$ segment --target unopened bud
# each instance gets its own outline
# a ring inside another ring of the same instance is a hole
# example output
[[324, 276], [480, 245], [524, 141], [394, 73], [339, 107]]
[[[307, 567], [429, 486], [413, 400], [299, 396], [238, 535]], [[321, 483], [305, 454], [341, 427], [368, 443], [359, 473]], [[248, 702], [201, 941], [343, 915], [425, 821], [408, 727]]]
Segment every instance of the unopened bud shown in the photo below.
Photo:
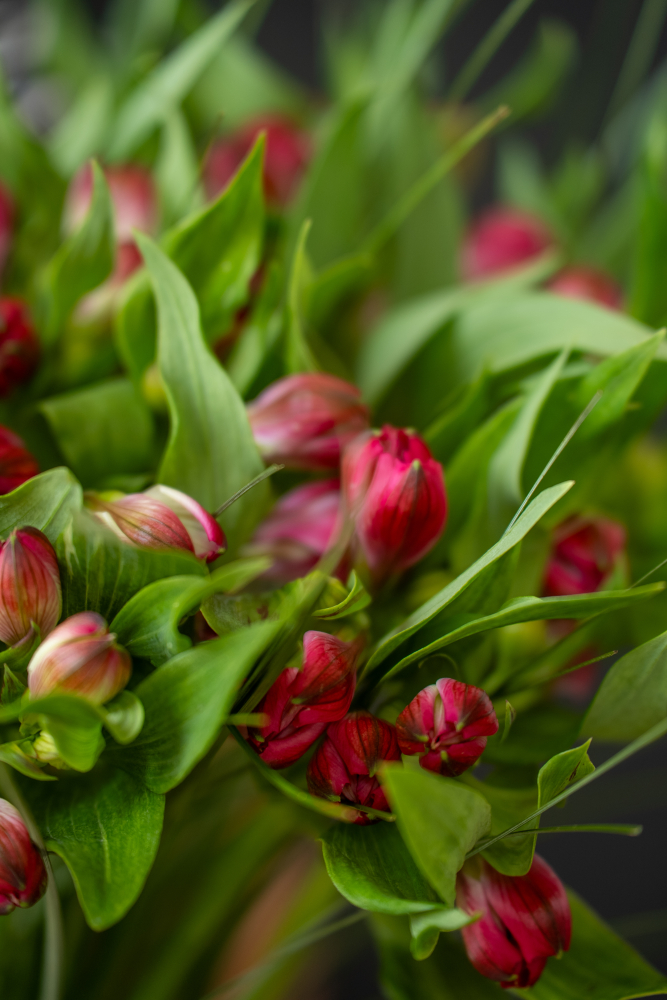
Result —
[[27, 307], [21, 300], [13, 298], [1, 298], [0, 303], [0, 398], [6, 396], [31, 378], [38, 364], [40, 352], [40, 345], [28, 314]]
[[25, 527], [11, 532], [7, 540], [0, 544], [0, 639], [9, 646], [15, 646], [36, 629], [41, 637], [46, 637], [55, 627], [61, 612], [61, 588], [59, 571], [55, 553], [47, 537], [35, 527]]
[[56, 691], [78, 695], [100, 705], [109, 701], [125, 687], [130, 677], [132, 668], [129, 654], [117, 644], [115, 634], [109, 632], [106, 622], [99, 614], [92, 612], [80, 612], [62, 622], [39, 647], [33, 656], [28, 667], [28, 685], [32, 699], [41, 698]]
[[620, 523], [601, 517], [582, 517], [574, 516], [561, 523], [554, 531], [552, 551], [545, 574], [544, 591], [547, 596], [563, 596], [594, 592], [600, 588], [611, 574], [625, 550], [626, 534], [624, 527]]
[[514, 208], [497, 206], [488, 210], [474, 223], [466, 237], [463, 245], [461, 267], [464, 280], [471, 281], [492, 277], [527, 263], [536, 258], [553, 246], [553, 238], [541, 220], [530, 214]]
[[611, 277], [599, 269], [586, 265], [572, 265], [561, 270], [547, 285], [548, 289], [554, 293], [564, 297], [592, 301], [614, 310], [621, 310], [623, 302], [623, 291]]
[[6, 800], [0, 798], [0, 914], [6, 915], [18, 907], [25, 908], [32, 906], [44, 895], [47, 883], [47, 872], [41, 853], [31, 839], [27, 828], [19, 812]]
[[37, 462], [30, 452], [26, 449], [23, 441], [7, 427], [0, 425], [0, 496], [11, 492], [29, 479], [38, 474], [39, 467]]

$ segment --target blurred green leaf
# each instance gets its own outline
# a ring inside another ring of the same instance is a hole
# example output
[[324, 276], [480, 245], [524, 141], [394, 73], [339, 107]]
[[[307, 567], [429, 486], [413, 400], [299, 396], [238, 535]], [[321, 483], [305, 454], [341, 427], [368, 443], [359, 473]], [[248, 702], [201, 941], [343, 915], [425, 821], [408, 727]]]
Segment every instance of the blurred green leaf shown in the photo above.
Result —
[[124, 690], [111, 701], [104, 706], [102, 710], [104, 717], [104, 725], [115, 741], [122, 745], [129, 744], [137, 737], [143, 726], [145, 715], [142, 703], [132, 691]]
[[42, 401], [38, 407], [47, 419], [62, 454], [86, 487], [97, 486], [113, 475], [145, 472], [152, 467], [154, 459], [154, 430], [152, 414], [129, 379], [116, 378]]
[[180, 220], [202, 195], [199, 189], [199, 177], [200, 171], [196, 151], [186, 118], [179, 108], [173, 108], [166, 114], [162, 125], [160, 150], [155, 169], [163, 220], [167, 222]]
[[364, 826], [338, 823], [332, 826], [322, 838], [324, 859], [329, 876], [340, 893], [353, 905], [371, 911], [397, 914], [418, 913], [438, 907], [442, 910], [442, 905], [413, 860], [394, 824], [386, 823]]
[[104, 146], [113, 112], [114, 100], [113, 82], [107, 73], [100, 73], [91, 77], [77, 94], [72, 105], [58, 122], [49, 138], [49, 150], [51, 158], [57, 169], [65, 178], [69, 178], [90, 158], [100, 153]]
[[354, 570], [347, 584], [350, 590], [342, 601], [330, 607], [319, 609], [313, 612], [313, 617], [330, 620], [341, 618], [357, 612], [368, 606], [371, 602], [371, 598]]
[[47, 343], [51, 343], [58, 337], [67, 318], [78, 301], [88, 292], [100, 285], [110, 274], [114, 265], [115, 245], [113, 208], [107, 184], [103, 173], [97, 164], [93, 162], [93, 190], [89, 209], [82, 225], [62, 245], [38, 279], [40, 288], [43, 335]]
[[[263, 465], [255, 444], [243, 403], [223, 369], [207, 348], [201, 332], [197, 300], [187, 281], [175, 265], [146, 236], [138, 239], [152, 277], [158, 306], [159, 328], [158, 362], [168, 398], [171, 421], [170, 437], [158, 473], [158, 481], [182, 490], [199, 501], [207, 510], [213, 510], [262, 471]], [[235, 549], [250, 534], [263, 513], [267, 496], [267, 484], [263, 483], [247, 493], [226, 511], [222, 519], [231, 548]]]
[[491, 812], [489, 805], [482, 796], [458, 783], [423, 770], [386, 765], [381, 774], [381, 780], [397, 818], [398, 828], [417, 866], [449, 907], [454, 907], [456, 874], [463, 865], [466, 854], [490, 828]]
[[211, 748], [232, 706], [237, 691], [253, 664], [275, 635], [277, 626], [273, 623], [260, 623], [220, 639], [208, 641], [175, 656], [141, 683], [136, 692], [144, 705], [146, 717], [142, 732], [130, 747], [113, 752], [117, 763], [140, 779], [153, 791], [165, 792], [179, 784]]
[[84, 776], [64, 777], [55, 784], [22, 781], [22, 790], [28, 800], [49, 850], [59, 854], [70, 870], [87, 923], [95, 930], [104, 930], [122, 918], [140, 894], [158, 848], [164, 809], [164, 797], [151, 792], [129, 775], [121, 771], [111, 770]]
[[64, 762], [71, 768], [80, 772], [91, 771], [104, 748], [104, 740], [101, 733], [102, 723], [100, 712], [95, 705], [78, 696], [54, 693], [43, 698], [28, 702], [23, 707], [22, 717], [28, 721], [36, 720], [40, 728], [51, 736], [57, 752]]
[[206, 575], [206, 569], [191, 553], [183, 550], [157, 550], [140, 548], [124, 542], [87, 512], [83, 510], [61, 535], [57, 547], [63, 593], [63, 613], [66, 617], [83, 610], [97, 611], [108, 621], [112, 620], [129, 599], [149, 583], [169, 577], [181, 575]]
[[241, 588], [266, 568], [269, 560], [257, 559], [238, 561], [224, 566], [204, 577], [176, 576], [150, 584], [134, 595], [122, 608], [111, 623], [111, 629], [132, 655], [149, 659], [155, 666], [159, 666], [175, 655], [188, 649], [192, 644], [190, 639], [177, 630], [181, 620], [195, 610], [211, 595]]
[[658, 722], [667, 716], [667, 632], [632, 650], [615, 663], [606, 675], [582, 724], [582, 733], [609, 742], [628, 742], [640, 736]]
[[297, 373], [317, 371], [319, 367], [306, 338], [304, 298], [311, 279], [309, 261], [306, 252], [306, 243], [311, 225], [310, 220], [305, 220], [301, 228], [295, 249], [289, 277], [287, 303], [285, 352], [285, 365], [288, 373], [293, 374]]
[[545, 970], [535, 986], [522, 991], [523, 995], [534, 1000], [631, 1000], [638, 997], [663, 994], [667, 991], [667, 979], [654, 969], [628, 944], [620, 938], [589, 909], [572, 891], [568, 893], [572, 915], [572, 940], [570, 949], [557, 959], [549, 959]]
[[667, 85], [663, 81], [659, 99], [645, 133], [643, 162], [638, 177], [639, 192], [638, 205], [635, 210], [639, 217], [636, 233], [635, 251], [633, 255], [633, 277], [630, 298], [630, 313], [649, 325], [662, 326], [667, 322], [667, 302], [665, 257], [667, 253], [667, 196], [665, 192], [665, 179], [667, 175], [667, 119], [664, 108]]
[[160, 124], [167, 113], [179, 106], [208, 65], [240, 23], [255, 0], [233, 0], [219, 14], [209, 20], [149, 73], [130, 94], [120, 108], [110, 134], [111, 138], [106, 153], [109, 161], [121, 161], [129, 158]]
[[75, 513], [82, 508], [82, 492], [79, 483], [67, 468], [55, 468], [32, 478], [12, 492], [0, 497], [0, 533], [5, 537], [12, 529], [26, 525], [30, 525], [43, 531], [53, 544], [71, 521]]

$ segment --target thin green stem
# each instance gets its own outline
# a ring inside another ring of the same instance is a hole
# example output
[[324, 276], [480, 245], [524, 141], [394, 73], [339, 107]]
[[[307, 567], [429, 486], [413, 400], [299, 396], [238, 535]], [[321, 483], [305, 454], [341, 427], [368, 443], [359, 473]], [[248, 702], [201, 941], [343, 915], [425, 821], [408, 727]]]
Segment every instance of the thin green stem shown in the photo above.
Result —
[[64, 937], [61, 908], [57, 888], [50, 860], [41, 833], [29, 807], [14, 782], [9, 769], [6, 765], [0, 763], [0, 788], [5, 796], [21, 813], [31, 838], [43, 853], [48, 876], [47, 888], [44, 899], [45, 907], [45, 928], [42, 979], [38, 1000], [59, 1000], [62, 988], [64, 949]]
[[229, 498], [218, 508], [213, 512], [213, 516], [217, 518], [231, 505], [247, 492], [277, 472], [283, 469], [285, 465], [279, 464], [273, 464], [266, 469]]
[[653, 727], [602, 764], [596, 769], [555, 797], [524, 819], [503, 831], [481, 845], [477, 845], [466, 857], [472, 857], [508, 836], [518, 831], [527, 832], [521, 829], [527, 824], [583, 788], [640, 750], [667, 734], [667, 718]]
[[667, 0], [644, 0], [641, 11], [637, 19], [631, 40], [611, 98], [605, 120], [608, 121], [626, 102], [641, 84], [651, 66], [659, 42], [667, 11]]
[[[510, 836], [532, 834], [570, 833], [588, 832], [613, 834], [634, 837], [642, 834], [643, 828], [640, 824], [577, 824], [548, 827], [538, 827], [519, 830], [507, 835]], [[485, 849], [488, 844], [481, 844], [481, 850]]]
[[514, 0], [506, 8], [487, 33], [467, 61], [453, 83], [449, 93], [449, 98], [454, 101], [459, 101], [464, 99], [481, 74], [511, 31], [531, 5], [534, 0]]
[[378, 252], [420, 203], [449, 171], [473, 148], [503, 120], [510, 114], [510, 109], [501, 105], [496, 111], [487, 116], [457, 142], [453, 147], [420, 177], [417, 181], [396, 203], [384, 219], [370, 234], [364, 242], [361, 252], [371, 255]]

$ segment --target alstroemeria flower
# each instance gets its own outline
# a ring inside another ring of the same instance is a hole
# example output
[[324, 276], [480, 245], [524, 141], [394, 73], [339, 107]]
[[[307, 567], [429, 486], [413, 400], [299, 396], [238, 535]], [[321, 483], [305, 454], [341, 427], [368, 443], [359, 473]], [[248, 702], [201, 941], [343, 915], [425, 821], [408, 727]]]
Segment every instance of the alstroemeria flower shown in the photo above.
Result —
[[356, 541], [372, 576], [378, 584], [415, 564], [433, 547], [443, 531], [447, 513], [447, 501], [442, 466], [433, 457], [424, 441], [418, 435], [386, 425], [379, 431], [371, 431], [356, 438], [345, 450], [342, 463], [342, 490], [347, 509], [354, 523]]
[[574, 516], [561, 523], [554, 531], [552, 553], [546, 568], [544, 592], [547, 596], [563, 596], [594, 592], [600, 588], [613, 570], [625, 549], [626, 535], [624, 527], [617, 522], [601, 517], [582, 517]]
[[399, 715], [396, 723], [399, 745], [402, 753], [409, 755], [420, 754], [420, 767], [445, 775], [457, 776], [474, 764], [485, 749], [487, 737], [498, 732], [498, 722], [491, 701], [483, 690], [450, 678], [444, 678], [422, 690]]
[[0, 424], [0, 496], [11, 492], [29, 479], [38, 474], [39, 466], [32, 454], [27, 450], [22, 439], [8, 428]]
[[262, 728], [243, 730], [244, 734], [263, 761], [273, 768], [285, 767], [297, 761], [324, 731], [327, 724], [343, 718], [350, 707], [356, 684], [355, 666], [359, 648], [358, 643], [348, 643], [324, 632], [310, 631], [305, 633], [303, 640], [303, 669], [288, 668], [281, 673], [256, 710], [268, 716], [268, 723]]
[[487, 210], [474, 222], [465, 239], [462, 250], [461, 265], [464, 280], [469, 282], [492, 277], [527, 263], [542, 254], [553, 245], [553, 238], [541, 220], [521, 210], [509, 207], [497, 206]]
[[38, 529], [29, 526], [11, 531], [6, 541], [0, 544], [0, 639], [9, 646], [14, 646], [26, 638], [36, 627], [43, 638], [55, 628], [60, 616], [62, 606], [60, 576], [55, 552], [48, 538]]
[[[317, 749], [309, 764], [307, 775], [308, 787], [312, 794], [350, 805], [361, 805], [381, 811], [391, 811], [385, 793], [376, 776], [379, 764], [384, 760], [396, 761], [401, 759], [395, 728], [389, 723], [375, 717], [367, 712], [360, 711], [351, 714], [341, 721], [328, 726], [326, 737]], [[360, 811], [354, 821], [357, 825], [366, 825], [377, 820]]]
[[498, 981], [503, 988], [522, 988], [534, 985], [540, 977], [548, 958], [569, 949], [571, 934], [571, 912], [565, 889], [556, 875], [543, 859], [535, 855], [530, 871], [524, 876], [509, 876], [499, 873], [483, 859], [472, 858], [457, 876], [457, 906], [469, 914], [482, 913], [482, 918], [462, 929], [463, 940], [470, 961], [483, 976]]
[[109, 632], [107, 624], [99, 614], [92, 612], [80, 612], [67, 619], [54, 629], [38, 648], [28, 666], [28, 685], [31, 698], [40, 698], [57, 691], [79, 695], [96, 704], [102, 705], [113, 698], [125, 687], [130, 677], [132, 668], [131, 659], [127, 651], [117, 644], [115, 634]]
[[193, 552], [197, 557], [212, 561], [226, 550], [226, 541], [224, 533], [217, 521], [192, 498], [178, 490], [162, 485], [155, 485], [143, 493], [127, 495], [112, 499], [93, 493], [86, 494], [86, 501], [97, 517], [125, 541], [148, 548], [175, 548]]
[[38, 848], [32, 841], [26, 826], [18, 810], [4, 799], [0, 799], [0, 915], [10, 914], [16, 907], [27, 908], [35, 904], [45, 893], [47, 882], [47, 873], [43, 858]]
[[305, 373], [285, 377], [271, 384], [246, 408], [256, 443], [267, 462], [279, 462], [291, 468], [315, 471], [338, 468], [342, 450], [356, 435], [369, 426], [368, 408], [362, 402], [359, 390], [352, 384], [327, 373]]

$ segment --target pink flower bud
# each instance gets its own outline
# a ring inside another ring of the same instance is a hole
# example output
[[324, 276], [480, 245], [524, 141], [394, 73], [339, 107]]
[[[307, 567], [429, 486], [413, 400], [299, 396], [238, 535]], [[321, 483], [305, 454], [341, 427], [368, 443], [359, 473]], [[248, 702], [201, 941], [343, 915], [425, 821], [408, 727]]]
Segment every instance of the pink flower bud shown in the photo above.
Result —
[[338, 467], [342, 450], [355, 436], [368, 427], [368, 409], [361, 401], [360, 392], [356, 387], [332, 375], [320, 372], [288, 376], [273, 383], [248, 406], [248, 415], [256, 442], [266, 461], [282, 463], [292, 468], [310, 470], [333, 469]]
[[54, 629], [38, 648], [28, 665], [28, 683], [31, 699], [41, 698], [55, 691], [79, 695], [96, 704], [103, 704], [110, 700], [126, 686], [131, 674], [132, 666], [129, 654], [117, 644], [115, 634], [110, 633], [104, 619], [98, 613], [85, 611], [71, 616]]
[[498, 732], [498, 722], [490, 699], [482, 689], [445, 677], [422, 690], [399, 715], [396, 724], [399, 745], [402, 753], [410, 755], [420, 754], [420, 767], [445, 775], [457, 776], [474, 764], [485, 749], [487, 737]]
[[611, 573], [625, 549], [626, 535], [624, 527], [615, 521], [600, 517], [585, 517], [573, 516], [562, 523], [554, 531], [551, 556], [546, 568], [544, 592], [547, 596], [562, 596], [593, 592], [599, 589]]
[[509, 207], [497, 206], [486, 211], [472, 226], [465, 239], [462, 251], [461, 268], [465, 282], [488, 278], [524, 264], [537, 257], [553, 246], [553, 239], [541, 220], [523, 211]]
[[248, 740], [264, 762], [274, 768], [286, 767], [298, 760], [326, 728], [327, 724], [342, 719], [349, 709], [355, 689], [356, 679], [355, 667], [359, 648], [358, 643], [347, 643], [324, 632], [310, 631], [305, 633], [303, 640], [303, 669], [288, 668], [282, 672], [256, 710], [265, 714], [269, 720], [266, 726], [244, 732]]
[[268, 516], [258, 527], [249, 544], [244, 547], [243, 554], [249, 556], [267, 556], [273, 559], [273, 565], [263, 574], [263, 578], [280, 585], [303, 576], [310, 572], [328, 548], [339, 521], [340, 511], [340, 493], [338, 480], [331, 479], [302, 485], [284, 494], [275, 505]]
[[55, 553], [47, 537], [35, 527], [26, 527], [11, 532], [7, 540], [0, 544], [0, 639], [9, 646], [17, 645], [36, 628], [42, 638], [52, 632], [60, 616], [62, 606], [60, 576]]
[[482, 859], [471, 859], [457, 877], [457, 906], [469, 914], [482, 912], [482, 918], [464, 928], [461, 933], [468, 956], [473, 965], [483, 976], [500, 982], [504, 988], [521, 988], [534, 985], [541, 975], [548, 958], [569, 949], [571, 934], [571, 913], [565, 889], [556, 875], [543, 859], [535, 855], [530, 871], [524, 876], [507, 876], [498, 872]]
[[4, 185], [0, 183], [0, 275], [2, 274], [11, 246], [13, 231], [14, 209], [13, 200], [9, 192]]
[[3, 298], [0, 302], [0, 398], [7, 396], [13, 390], [24, 383], [33, 375], [38, 363], [40, 352], [40, 345], [28, 315], [27, 308], [19, 299]]
[[345, 450], [342, 463], [342, 490], [347, 507], [354, 522], [357, 543], [375, 581], [379, 583], [413, 565], [433, 547], [444, 529], [447, 511], [447, 502], [442, 466], [432, 456], [426, 444], [418, 435], [385, 425], [381, 431], [369, 432], [356, 438]]
[[561, 270], [547, 285], [549, 290], [563, 297], [593, 301], [614, 310], [621, 310], [623, 302], [623, 291], [612, 278], [602, 271], [586, 265], [572, 265]]
[[[119, 244], [133, 243], [132, 231], [135, 229], [152, 234], [157, 228], [157, 200], [153, 180], [149, 171], [135, 163], [104, 168], [104, 172], [114, 209], [116, 239]], [[65, 232], [71, 233], [80, 227], [86, 217], [92, 197], [93, 179], [91, 167], [88, 162], [81, 168], [72, 181], [66, 199], [63, 222]]]
[[207, 197], [211, 199], [217, 196], [228, 184], [262, 132], [266, 134], [266, 142], [263, 179], [265, 195], [268, 202], [279, 207], [285, 207], [295, 194], [311, 155], [311, 143], [308, 135], [286, 120], [275, 117], [264, 117], [249, 123], [232, 135], [218, 140], [210, 148], [203, 167], [203, 179]]
[[225, 535], [213, 517], [209, 514], [193, 499], [180, 491], [161, 485], [156, 485], [144, 493], [127, 495], [114, 500], [105, 500], [101, 496], [91, 493], [86, 495], [86, 501], [99, 519], [124, 540], [139, 546], [156, 549], [175, 548], [193, 552], [197, 557], [212, 561], [226, 549]]
[[0, 425], [0, 496], [12, 491], [34, 476], [38, 474], [39, 467], [35, 459], [25, 447], [23, 441], [7, 427]]
[[17, 907], [27, 908], [38, 902], [45, 892], [47, 883], [47, 872], [41, 853], [31, 839], [26, 826], [19, 812], [6, 800], [0, 798], [0, 915], [7, 915]]
[[[309, 791], [315, 795], [350, 805], [363, 805], [380, 811], [391, 811], [384, 792], [376, 776], [379, 763], [384, 760], [401, 760], [395, 728], [390, 724], [364, 711], [352, 713], [341, 721], [328, 725], [326, 737], [309, 763], [307, 778]], [[360, 812], [354, 822], [360, 825], [366, 825], [376, 820]]]

